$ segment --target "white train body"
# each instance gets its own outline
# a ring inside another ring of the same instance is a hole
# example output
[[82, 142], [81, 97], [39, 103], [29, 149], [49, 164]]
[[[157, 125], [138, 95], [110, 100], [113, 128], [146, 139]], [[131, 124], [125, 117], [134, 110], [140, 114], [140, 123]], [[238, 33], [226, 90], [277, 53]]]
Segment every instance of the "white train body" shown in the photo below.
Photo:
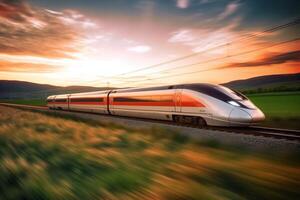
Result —
[[157, 119], [183, 122], [199, 123], [202, 127], [203, 125], [222, 126], [246, 126], [258, 123], [265, 118], [264, 114], [248, 99], [239, 93], [222, 86], [209, 84], [185, 84], [187, 85], [164, 86], [160, 87], [127, 89], [82, 93], [70, 94], [51, 96], [47, 98], [48, 107], [52, 109], [73, 110], [123, 116]]

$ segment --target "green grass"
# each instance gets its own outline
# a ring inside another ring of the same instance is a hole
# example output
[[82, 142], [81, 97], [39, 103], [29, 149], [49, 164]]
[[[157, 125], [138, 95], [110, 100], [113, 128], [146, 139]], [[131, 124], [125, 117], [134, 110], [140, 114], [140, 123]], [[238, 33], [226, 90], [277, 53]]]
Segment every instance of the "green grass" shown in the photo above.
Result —
[[46, 104], [46, 103], [45, 99], [18, 99], [16, 100], [0, 100], [0, 102], [8, 103], [19, 104], [27, 105], [40, 106], [45, 106]]
[[300, 92], [278, 92], [274, 93], [254, 94], [248, 96], [252, 102], [260, 108], [264, 112], [266, 116], [266, 121], [262, 124], [269, 126], [284, 128], [291, 128], [300, 129]]
[[297, 199], [300, 194], [300, 168], [299, 150], [279, 151], [273, 150], [270, 157], [270, 150], [266, 149], [255, 151], [239, 145], [226, 145], [219, 141], [211, 140], [194, 141], [186, 137], [162, 128], [156, 127], [141, 129], [132, 129], [103, 122], [97, 124], [58, 115], [49, 115], [1, 106], [0, 113], [0, 199], [105, 199]]
[[256, 95], [249, 95], [248, 97], [265, 113], [267, 117], [280, 117], [285, 118], [296, 117], [300, 117], [300, 92], [296, 92], [298, 93], [271, 93]]

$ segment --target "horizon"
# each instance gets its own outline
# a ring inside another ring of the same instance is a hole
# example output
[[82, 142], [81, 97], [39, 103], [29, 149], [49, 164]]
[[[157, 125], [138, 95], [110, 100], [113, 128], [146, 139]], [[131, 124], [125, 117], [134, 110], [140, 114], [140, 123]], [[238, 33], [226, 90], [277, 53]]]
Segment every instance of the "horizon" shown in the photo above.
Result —
[[[274, 1], [225, 0], [221, 1], [209, 0], [171, 0], [165, 1], [129, 0], [120, 2], [88, 1], [66, 1], [18, 0], [14, 1], [0, 0], [0, 30], [3, 34], [0, 38], [0, 79], [25, 81], [34, 83], [61, 86], [125, 87], [146, 87], [150, 86], [200, 82], [219, 84], [261, 76], [281, 74], [292, 74], [300, 72], [300, 40], [299, 17], [300, 2], [292, 0], [287, 3], [283, 1]], [[272, 7], [267, 6], [272, 2]]]
[[[87, 87], [104, 88], [118, 88], [118, 87], [102, 86], [98, 86], [94, 85], [95, 86], [83, 85], [67, 85], [63, 86], [61, 85], [57, 85], [45, 83], [41, 83], [28, 81], [18, 80], [8, 80], [0, 79], [0, 81], [10, 81], [15, 82], [13, 81], [22, 82], [37, 84], [46, 85], [57, 87]], [[287, 74], [273, 74], [269, 75], [257, 76], [249, 78], [241, 79], [232, 80], [230, 81], [217, 84], [218, 85], [222, 85], [237, 81], [244, 81], [249, 80], [254, 78], [258, 78], [272, 76], [278, 76], [291, 75], [295, 75], [299, 74], [300, 76], [300, 73], [289, 73]], [[192, 84], [201, 83], [210, 84], [207, 82], [192, 82], [188, 84]], [[130, 88], [135, 87], [133, 86], [131, 87], [119, 87], [119, 88], [119, 89], [126, 88]], [[171, 84], [172, 85], [178, 85], [179, 83], [177, 84]], [[152, 87], [150, 86], [143, 86], [146, 87]], [[183, 84], [185, 83], [181, 83], [179, 84]], [[171, 85], [169, 84], [167, 84], [167, 85]], [[162, 84], [161, 86], [163, 86]]]

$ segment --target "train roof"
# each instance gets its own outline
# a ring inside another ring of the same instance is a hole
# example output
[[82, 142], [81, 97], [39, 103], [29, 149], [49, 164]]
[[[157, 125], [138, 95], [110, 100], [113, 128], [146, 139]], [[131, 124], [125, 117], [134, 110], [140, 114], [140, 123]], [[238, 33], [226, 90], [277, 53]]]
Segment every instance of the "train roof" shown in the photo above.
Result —
[[218, 85], [206, 83], [191, 83], [189, 84], [181, 84], [173, 85], [159, 86], [153, 87], [137, 88], [133, 88], [119, 89], [111, 90], [99, 91], [91, 92], [75, 93], [69, 94], [53, 95], [48, 97], [48, 98], [55, 97], [53, 96], [60, 98], [60, 97], [64, 97], [67, 95], [77, 96], [86, 95], [93, 95], [109, 93], [111, 91], [118, 93], [129, 92], [151, 91], [161, 90], [176, 89], [190, 89], [194, 90], [198, 88], [213, 88], [218, 87]]
[[75, 96], [80, 95], [91, 95], [104, 94], [109, 92], [110, 91], [112, 90], [105, 90], [103, 91], [88, 92], [78, 93], [73, 93], [69, 95], [77, 95]]
[[218, 85], [211, 84], [207, 83], [192, 83], [190, 84], [183, 84], [173, 85], [159, 86], [155, 87], [137, 88], [132, 88], [126, 89], [112, 90], [115, 91], [118, 93], [125, 92], [131, 92], [148, 91], [162, 90], [175, 89], [188, 89], [198, 87], [217, 87]]

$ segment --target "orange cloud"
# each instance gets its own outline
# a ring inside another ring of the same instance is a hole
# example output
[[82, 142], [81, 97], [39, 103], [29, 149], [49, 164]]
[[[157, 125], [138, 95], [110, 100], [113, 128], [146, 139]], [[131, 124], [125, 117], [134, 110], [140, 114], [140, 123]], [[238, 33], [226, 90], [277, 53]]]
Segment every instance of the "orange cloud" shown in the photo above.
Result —
[[247, 62], [235, 63], [231, 63], [222, 67], [220, 67], [220, 69], [225, 68], [231, 68], [236, 67], [234, 68], [243, 67], [255, 67], [271, 65], [279, 64], [283, 64], [289, 62], [295, 62], [299, 63], [300, 61], [300, 50], [296, 50], [298, 51], [292, 51], [275, 55], [259, 60]]
[[[32, 7], [20, 0], [14, 1], [3, 1], [0, 4], [0, 53], [6, 54], [40, 56], [54, 58], [71, 57], [71, 54], [78, 51], [78, 45], [80, 42], [81, 36], [80, 32], [76, 26], [78, 24], [72, 24], [68, 23], [75, 17], [69, 13], [50, 12], [52, 11]], [[66, 22], [68, 18], [70, 20]]]
[[57, 72], [62, 69], [61, 68], [61, 67], [50, 65], [44, 64], [26, 63], [18, 63], [6, 61], [0, 61], [0, 71], [5, 72], [15, 72], [34, 73], [46, 73]]

